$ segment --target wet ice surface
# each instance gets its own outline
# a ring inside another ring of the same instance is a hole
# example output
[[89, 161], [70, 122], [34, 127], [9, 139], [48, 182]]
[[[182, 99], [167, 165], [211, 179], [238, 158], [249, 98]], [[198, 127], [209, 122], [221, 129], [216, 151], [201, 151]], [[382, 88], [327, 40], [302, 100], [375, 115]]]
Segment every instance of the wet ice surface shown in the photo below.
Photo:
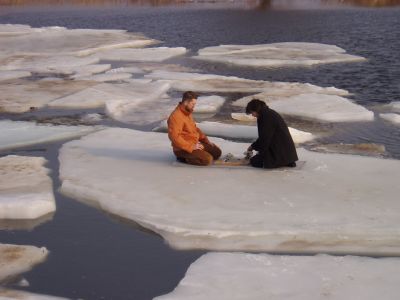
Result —
[[[48, 251], [45, 247], [40, 248], [32, 246], [17, 245], [3, 244], [0, 243], [0, 283], [3, 283], [12, 279], [17, 276], [30, 270], [34, 266], [44, 261], [48, 255]], [[0, 288], [0, 299], [3, 295]]]
[[49, 171], [45, 166], [46, 160], [41, 157], [32, 157], [9, 155], [0, 158], [0, 219], [35, 219], [55, 211], [56, 209], [51, 180], [48, 175]]
[[[101, 131], [87, 136], [78, 141], [66, 143], [60, 151], [60, 177], [62, 181], [61, 191], [67, 195], [89, 203], [101, 209], [134, 221], [160, 234], [174, 247], [181, 249], [201, 248], [223, 250], [245, 250], [302, 253], [329, 252], [335, 253], [400, 254], [399, 231], [395, 225], [400, 216], [397, 196], [400, 191], [396, 184], [400, 165], [399, 161], [347, 155], [314, 153], [299, 148], [299, 157], [307, 162], [300, 171], [281, 170], [271, 171], [252, 169], [231, 170], [180, 166], [173, 163], [175, 159], [169, 147], [170, 143], [165, 133], [147, 133], [133, 130], [116, 128]], [[225, 152], [240, 156], [249, 145], [213, 139]], [[217, 184], [211, 184], [210, 171], [218, 180]], [[254, 185], [261, 180], [264, 185]], [[135, 198], [130, 192], [135, 188]], [[164, 184], [166, 177], [169, 184]]]
[[288, 42], [284, 43], [279, 43], [259, 45], [223, 45], [199, 49], [198, 54], [195, 58], [212, 62], [222, 62], [241, 66], [264, 67], [299, 66], [308, 66], [322, 64], [344, 62], [354, 62], [367, 60], [359, 56], [346, 54], [346, 50], [333, 45], [327, 45], [315, 43], [299, 43]]
[[378, 299], [393, 300], [398, 299], [399, 286], [400, 282], [398, 275], [400, 264], [400, 258], [392, 258], [378, 259], [352, 256], [336, 257], [325, 255], [294, 257], [296, 256], [276, 256], [263, 254], [227, 253], [208, 253], [200, 258], [190, 266], [184, 278], [173, 292], [153, 299], [157, 300], [210, 299], [232, 300], [247, 299], [251, 300], [264, 299], [296, 300], [321, 299], [343, 300], [356, 299], [374, 300]]
[[102, 127], [82, 126], [57, 126], [50, 124], [40, 124], [33, 122], [18, 121], [4, 120], [0, 120], [0, 150], [14, 149], [31, 145], [38, 144], [72, 138], [76, 138], [99, 129]]
[[[208, 121], [204, 121], [196, 124], [206, 135], [217, 137], [220, 137], [230, 139], [253, 140], [253, 141], [257, 139], [258, 135], [257, 127], [255, 126], [232, 124], [227, 124], [216, 122]], [[295, 143], [299, 144], [311, 141], [316, 137], [313, 134], [299, 130], [289, 127], [289, 131]], [[163, 121], [160, 125], [155, 128], [154, 127], [154, 131], [160, 131], [167, 132], [167, 121]]]

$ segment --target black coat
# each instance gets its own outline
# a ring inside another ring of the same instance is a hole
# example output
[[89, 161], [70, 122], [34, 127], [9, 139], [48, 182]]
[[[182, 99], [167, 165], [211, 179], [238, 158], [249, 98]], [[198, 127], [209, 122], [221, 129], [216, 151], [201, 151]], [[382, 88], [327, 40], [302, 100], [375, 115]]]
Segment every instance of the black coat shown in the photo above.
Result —
[[263, 160], [263, 164], [264, 168], [273, 168], [285, 166], [298, 160], [296, 149], [292, 138], [289, 131], [288, 127], [282, 117], [275, 111], [267, 107], [261, 111], [257, 119], [258, 135], [258, 139], [252, 144], [252, 148], [257, 151], [258, 151]]

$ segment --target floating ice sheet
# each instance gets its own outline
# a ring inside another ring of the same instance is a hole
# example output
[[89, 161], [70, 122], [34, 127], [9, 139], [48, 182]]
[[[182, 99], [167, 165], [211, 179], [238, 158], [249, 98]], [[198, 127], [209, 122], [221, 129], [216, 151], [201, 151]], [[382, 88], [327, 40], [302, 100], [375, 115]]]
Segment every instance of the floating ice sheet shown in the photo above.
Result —
[[[111, 128], [88, 135], [79, 140], [65, 143], [60, 151], [60, 176], [62, 183], [61, 192], [69, 196], [84, 201], [111, 213], [136, 222], [143, 226], [160, 234], [174, 247], [184, 249], [248, 250], [299, 253], [313, 253], [317, 252], [379, 254], [400, 254], [400, 230], [397, 225], [400, 218], [400, 204], [398, 200], [400, 189], [398, 184], [400, 161], [395, 160], [336, 154], [324, 154], [298, 149], [299, 158], [307, 163], [299, 170], [276, 170], [272, 171], [250, 168], [220, 168], [188, 166], [176, 162], [166, 134], [117, 128]], [[249, 144], [231, 142], [214, 138], [213, 142], [220, 146], [224, 155], [229, 152], [240, 157]]]
[[26, 71], [0, 71], [0, 81], [4, 81], [6, 80], [22, 78], [31, 76], [31, 73]]
[[129, 33], [124, 30], [109, 30], [87, 29], [69, 29], [62, 27], [52, 27], [30, 28], [26, 26], [16, 25], [0, 25], [0, 53], [17, 55], [21, 54], [34, 55], [42, 55], [46, 54], [59, 55], [76, 55], [80, 56], [89, 55], [102, 50], [121, 48], [143, 47], [157, 43], [157, 41], [147, 38], [142, 35]]
[[129, 83], [115, 84], [102, 83], [84, 90], [49, 103], [49, 106], [65, 108], [84, 108], [105, 107], [106, 113], [111, 117], [117, 120], [130, 123], [142, 122], [150, 123], [162, 120], [168, 114], [169, 110], [165, 111], [165, 107], [163, 97], [170, 87], [168, 83], [148, 82], [143, 82], [139, 80], [133, 80]]
[[[257, 139], [258, 135], [257, 126], [252, 126], [233, 124], [227, 124], [216, 122], [208, 121], [204, 121], [196, 124], [206, 135], [231, 139], [244, 139], [253, 140]], [[290, 133], [295, 143], [298, 144], [304, 143], [312, 140], [316, 137], [313, 134], [295, 129], [296, 128], [289, 128]], [[157, 131], [167, 131], [167, 122], [163, 121], [158, 127], [153, 130]]]
[[197, 104], [196, 104], [194, 112], [197, 113], [217, 113], [223, 105], [225, 102], [225, 98], [220, 96], [202, 96], [197, 99]]
[[381, 118], [394, 124], [400, 124], [400, 114], [394, 113], [383, 113], [385, 114], [380, 114], [380, 116]]
[[4, 120], [0, 120], [0, 150], [13, 149], [20, 147], [49, 142], [82, 136], [99, 129], [99, 127], [85, 126], [65, 126], [61, 125], [39, 124], [32, 122], [18, 121]]
[[271, 96], [266, 93], [262, 93], [240, 99], [233, 103], [233, 105], [238, 106], [245, 107], [251, 99], [256, 98], [261, 100], [267, 103], [269, 107], [282, 114], [289, 115], [312, 120], [332, 122], [345, 122], [368, 121], [374, 120], [374, 113], [361, 106], [356, 104], [345, 98], [337, 95], [330, 95], [311, 93], [279, 97], [275, 96]]
[[158, 47], [156, 48], [130, 49], [118, 49], [99, 52], [97, 55], [101, 60], [114, 61], [127, 61], [150, 62], [160, 62], [168, 59], [173, 57], [185, 54], [187, 50], [183, 47], [172, 48], [164, 47]]
[[81, 81], [48, 80], [50, 81], [39, 81], [37, 82], [21, 81], [11, 84], [0, 84], [0, 112], [19, 113], [27, 112], [31, 109], [40, 108], [46, 106], [51, 101], [60, 97], [79, 91], [96, 84], [95, 82]]
[[339, 300], [357, 299], [370, 300], [382, 299], [389, 300], [396, 300], [400, 291], [400, 279], [397, 275], [400, 267], [400, 258], [389, 258], [379, 259], [353, 256], [335, 257], [326, 255], [308, 256], [278, 256], [262, 254], [228, 253], [209, 253], [202, 256], [190, 266], [184, 278], [172, 293], [154, 298], [154, 300], [181, 300], [185, 299], [198, 300], [238, 300], [244, 299], [251, 300], [268, 299], [291, 300], [320, 300], [324, 299]]
[[30, 157], [9, 155], [0, 158], [0, 219], [35, 219], [55, 211], [55, 202], [53, 193], [52, 182], [48, 175], [49, 171], [45, 166], [46, 160], [41, 157]]
[[309, 66], [319, 64], [346, 62], [365, 61], [364, 57], [346, 54], [345, 50], [336, 46], [316, 43], [305, 43], [287, 42], [285, 43], [262, 44], [256, 45], [222, 45], [200, 49], [198, 53], [194, 58], [208, 61], [228, 63], [233, 65], [259, 67], [303, 66]]
[[209, 74], [205, 74], [181, 72], [159, 71], [155, 71], [144, 76], [147, 78], [156, 79], [162, 81], [166, 81], [170, 83], [174, 89], [181, 91], [193, 90], [200, 92], [224, 92], [228, 93], [243, 92], [261, 92], [268, 91], [268, 94], [280, 95], [308, 93], [318, 93], [340, 95], [348, 95], [347, 91], [331, 87], [324, 88], [310, 84], [279, 82], [273, 82], [258, 80], [252, 80], [229, 76], [224, 76]]
[[37, 294], [26, 292], [16, 290], [4, 289], [0, 288], [0, 299], [3, 300], [10, 300], [14, 299], [21, 300], [67, 300], [67, 298], [63, 298], [52, 296], [40, 294]]
[[[19, 245], [1, 244], [0, 242], [0, 284], [18, 275], [28, 271], [34, 266], [44, 261], [48, 255], [48, 251], [45, 247], [39, 248], [32, 246]], [[3, 296], [0, 289], [0, 298]]]

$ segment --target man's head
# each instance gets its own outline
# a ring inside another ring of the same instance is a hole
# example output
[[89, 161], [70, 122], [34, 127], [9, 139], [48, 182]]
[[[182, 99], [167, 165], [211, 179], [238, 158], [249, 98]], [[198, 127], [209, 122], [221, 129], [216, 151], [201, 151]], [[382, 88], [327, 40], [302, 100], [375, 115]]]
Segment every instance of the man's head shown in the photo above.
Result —
[[267, 105], [262, 101], [258, 99], [253, 99], [247, 104], [246, 109], [246, 114], [250, 114], [255, 117], [258, 118], [258, 117], [263, 109], [267, 107]]
[[196, 104], [198, 96], [197, 94], [191, 91], [186, 91], [188, 92], [183, 93], [182, 100], [180, 103], [182, 104], [184, 108], [187, 112], [192, 113]]

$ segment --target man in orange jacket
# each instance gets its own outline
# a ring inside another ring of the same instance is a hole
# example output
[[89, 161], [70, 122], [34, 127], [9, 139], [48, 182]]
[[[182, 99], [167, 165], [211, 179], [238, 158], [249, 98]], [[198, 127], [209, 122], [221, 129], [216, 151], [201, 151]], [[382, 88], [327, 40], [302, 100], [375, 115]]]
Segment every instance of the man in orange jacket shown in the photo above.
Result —
[[189, 164], [205, 166], [210, 164], [221, 156], [221, 149], [211, 142], [209, 140], [205, 134], [197, 127], [193, 119], [192, 114], [198, 97], [196, 93], [189, 91], [183, 94], [182, 100], [168, 118], [168, 136], [172, 143], [173, 151], [178, 160]]

